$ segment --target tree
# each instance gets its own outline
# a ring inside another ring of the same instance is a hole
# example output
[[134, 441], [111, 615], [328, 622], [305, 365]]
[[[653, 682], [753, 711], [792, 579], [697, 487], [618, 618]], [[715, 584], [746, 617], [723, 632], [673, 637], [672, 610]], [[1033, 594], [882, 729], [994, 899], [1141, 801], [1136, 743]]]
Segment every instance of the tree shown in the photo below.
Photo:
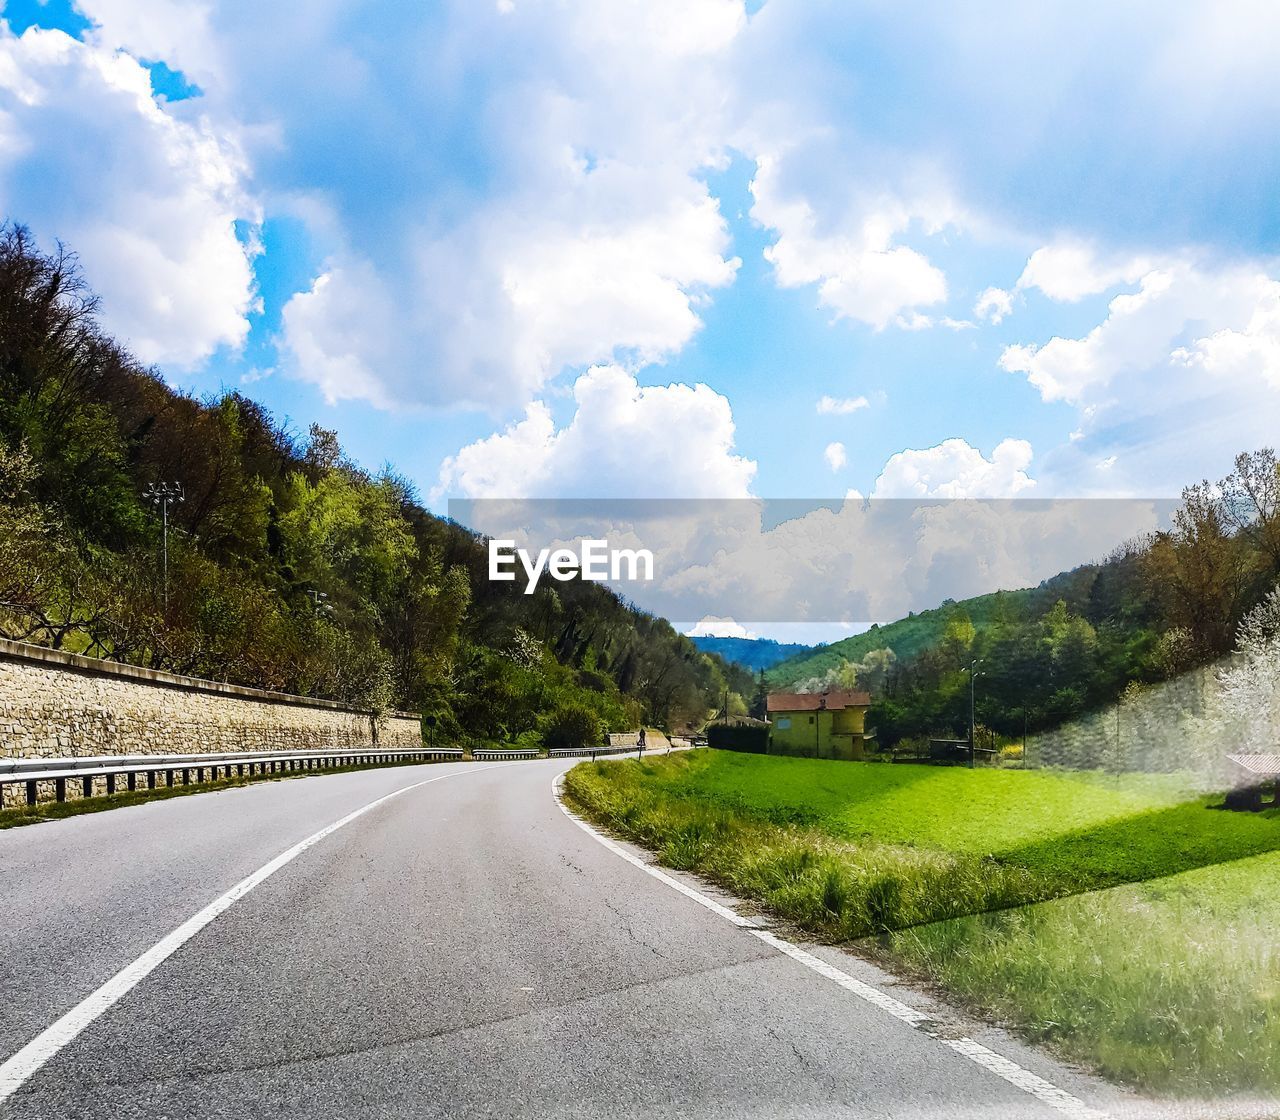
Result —
[[767, 719], [767, 703], [769, 691], [764, 669], [761, 669], [758, 676], [749, 709], [749, 715], [753, 718], [762, 720]]
[[1241, 622], [1236, 647], [1237, 658], [1219, 674], [1221, 710], [1243, 750], [1274, 751], [1280, 746], [1280, 586], [1272, 590]]
[[1233, 470], [1220, 484], [1224, 517], [1236, 530], [1255, 540], [1269, 561], [1269, 576], [1280, 574], [1280, 463], [1273, 448], [1264, 448], [1251, 453], [1242, 453], [1236, 457]]

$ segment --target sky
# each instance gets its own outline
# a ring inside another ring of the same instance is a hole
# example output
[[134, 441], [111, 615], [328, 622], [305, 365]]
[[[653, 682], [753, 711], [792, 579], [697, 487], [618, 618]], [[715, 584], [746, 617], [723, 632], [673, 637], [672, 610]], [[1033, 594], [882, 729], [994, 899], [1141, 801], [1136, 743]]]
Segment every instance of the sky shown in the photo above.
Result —
[[5, 215], [77, 250], [108, 329], [181, 389], [201, 395], [236, 389], [262, 401], [302, 433], [312, 421], [337, 430], [351, 457], [373, 470], [389, 461], [441, 512], [451, 498], [648, 497], [1165, 497], [1229, 469], [1235, 453], [1274, 443], [1280, 412], [1280, 8], [1268, 1], [1003, 4], [809, 0], [479, 0], [434, 3], [285, 0], [253, 5], [194, 0], [8, 0], [0, 18], [0, 191]]

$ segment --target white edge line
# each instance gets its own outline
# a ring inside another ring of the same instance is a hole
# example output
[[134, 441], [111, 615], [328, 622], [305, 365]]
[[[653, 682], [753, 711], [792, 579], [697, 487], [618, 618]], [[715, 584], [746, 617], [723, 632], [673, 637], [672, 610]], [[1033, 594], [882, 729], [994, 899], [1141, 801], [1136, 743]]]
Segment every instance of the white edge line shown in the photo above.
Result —
[[440, 780], [513, 764], [499, 763], [493, 765], [454, 771], [403, 787], [376, 799], [335, 821], [284, 851], [232, 887], [175, 929], [121, 970], [0, 1065], [0, 1104], [8, 1099], [46, 1063], [174, 953], [236, 902], [308, 849], [365, 814], [396, 797]]
[[968, 1037], [950, 1039], [938, 1037], [925, 1029], [932, 1018], [769, 931], [756, 928], [756, 923], [683, 883], [634, 855], [580, 817], [566, 805], [562, 793], [564, 776], [562, 772], [552, 782], [553, 797], [569, 819], [616, 855], [751, 934], [780, 952], [867, 1002], [928, 1036], [1073, 1120], [1109, 1120], [1107, 1115], [1036, 1074]]

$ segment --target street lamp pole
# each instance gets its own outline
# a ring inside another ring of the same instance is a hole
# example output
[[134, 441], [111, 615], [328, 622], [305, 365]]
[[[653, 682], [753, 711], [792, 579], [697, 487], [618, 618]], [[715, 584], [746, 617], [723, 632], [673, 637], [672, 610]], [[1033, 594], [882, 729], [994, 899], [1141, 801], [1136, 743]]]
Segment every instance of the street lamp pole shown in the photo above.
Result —
[[164, 605], [167, 613], [169, 599], [169, 589], [167, 573], [168, 557], [167, 539], [168, 525], [168, 510], [171, 503], [185, 501], [185, 496], [181, 484], [177, 482], [171, 483], [153, 483], [149, 485], [143, 496], [160, 510], [162, 518], [162, 551], [163, 589]]

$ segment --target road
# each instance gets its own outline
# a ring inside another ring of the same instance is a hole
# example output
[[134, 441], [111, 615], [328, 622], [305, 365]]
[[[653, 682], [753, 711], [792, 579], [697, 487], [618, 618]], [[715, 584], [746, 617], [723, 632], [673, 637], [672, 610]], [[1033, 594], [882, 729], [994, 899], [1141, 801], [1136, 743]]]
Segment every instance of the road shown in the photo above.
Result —
[[[38, 1040], [43, 1060], [0, 1105], [3, 1118], [176, 1118], [601, 1117], [1056, 1117], [1082, 1114], [1071, 1099], [1106, 1108], [1106, 1090], [993, 1031], [970, 1036], [1065, 1094], [1050, 1104], [944, 1043], [946, 1029], [921, 1031], [622, 857], [563, 813], [550, 788], [563, 761], [404, 767], [264, 783], [0, 832], [2, 1004], [0, 1062]], [[49, 1026], [233, 886], [303, 839], [375, 800], [405, 789], [305, 848], [179, 944], [70, 1039], [49, 1038]], [[883, 991], [892, 981], [840, 950], [807, 946], [804, 951]], [[900, 986], [890, 993], [916, 1006], [927, 998]]]

